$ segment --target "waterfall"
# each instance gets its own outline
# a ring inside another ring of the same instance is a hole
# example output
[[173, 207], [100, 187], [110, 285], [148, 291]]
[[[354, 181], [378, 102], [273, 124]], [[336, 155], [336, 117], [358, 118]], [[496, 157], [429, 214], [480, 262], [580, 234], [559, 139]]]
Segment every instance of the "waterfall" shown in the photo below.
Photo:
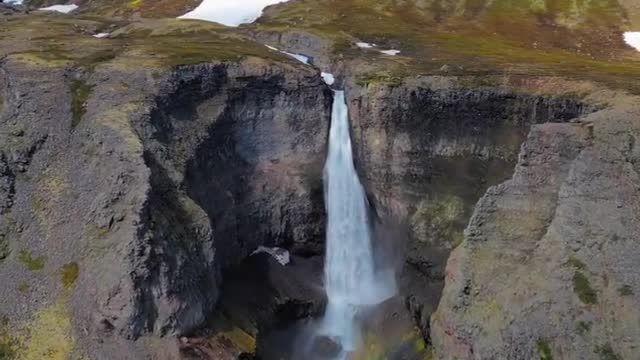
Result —
[[[325, 285], [328, 303], [317, 334], [327, 336], [340, 347], [340, 352], [334, 360], [344, 360], [353, 352], [357, 350], [361, 339], [359, 317], [367, 308], [378, 304], [395, 295], [396, 291], [395, 276], [393, 270], [387, 267], [382, 270], [375, 267], [371, 238], [367, 199], [365, 193], [354, 166], [350, 133], [348, 110], [344, 90], [333, 90], [334, 97], [333, 101], [329, 139], [329, 149], [324, 169], [325, 197], [327, 216], [325, 273]], [[287, 52], [268, 45], [269, 49], [286, 54], [306, 65], [310, 65], [310, 59], [304, 55]], [[330, 87], [335, 81], [333, 74], [321, 71], [321, 77]]]
[[329, 149], [324, 171], [326, 209], [328, 218], [326, 237], [325, 283], [328, 300], [327, 308], [320, 327], [320, 333], [329, 337], [343, 348], [339, 359], [345, 358], [349, 352], [356, 350], [360, 340], [360, 327], [358, 323], [358, 317], [367, 307], [381, 302], [395, 294], [395, 281], [392, 273], [376, 271], [372, 249], [367, 200], [354, 166], [349, 128], [348, 109], [346, 104], [344, 91], [334, 89], [334, 95], [329, 142]]

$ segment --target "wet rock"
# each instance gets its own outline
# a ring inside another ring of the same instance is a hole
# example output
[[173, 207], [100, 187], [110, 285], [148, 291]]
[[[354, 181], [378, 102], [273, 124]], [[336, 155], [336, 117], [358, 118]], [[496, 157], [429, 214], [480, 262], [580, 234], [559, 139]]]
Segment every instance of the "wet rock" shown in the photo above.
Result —
[[4, 154], [0, 153], [0, 214], [6, 213], [13, 204], [13, 198], [15, 194], [15, 177], [11, 170]]
[[316, 355], [320, 358], [324, 358], [329, 359], [334, 358], [339, 355], [342, 350], [341, 346], [338, 342], [334, 341], [328, 336], [319, 336], [314, 339], [311, 353]]

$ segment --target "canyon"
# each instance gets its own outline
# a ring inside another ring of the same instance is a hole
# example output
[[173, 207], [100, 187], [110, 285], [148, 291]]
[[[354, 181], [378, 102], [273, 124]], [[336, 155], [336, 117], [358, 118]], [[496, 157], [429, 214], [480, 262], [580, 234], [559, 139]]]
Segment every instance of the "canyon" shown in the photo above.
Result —
[[[297, 0], [267, 8], [257, 22], [234, 28], [191, 20], [165, 19], [191, 11], [198, 4], [150, 2], [139, 8], [143, 18], [123, 18], [132, 8], [94, 3], [76, 15], [29, 13], [18, 7], [0, 5], [0, 280], [0, 359], [279, 359], [293, 354], [297, 333], [304, 333], [332, 305], [326, 294], [324, 269], [328, 215], [323, 179], [336, 89], [343, 89], [354, 167], [362, 185], [374, 262], [394, 265], [397, 293], [364, 319], [361, 345], [351, 353], [352, 359], [634, 359], [640, 350], [638, 246], [640, 197], [636, 138], [640, 131], [640, 104], [632, 75], [640, 70], [639, 55], [625, 46], [621, 35], [614, 40], [592, 36], [576, 54], [560, 49], [541, 32], [542, 53], [561, 64], [514, 55], [470, 53], [458, 38], [434, 45], [417, 38], [423, 19], [407, 22], [407, 33], [394, 34], [395, 16], [375, 18], [382, 30], [360, 29], [376, 7], [348, 1], [317, 10], [310, 1]], [[312, 345], [319, 360], [336, 357], [336, 342], [325, 338]], [[394, 56], [356, 45], [362, 40], [402, 51]], [[616, 58], [598, 59], [600, 41], [608, 41]], [[322, 80], [320, 68], [336, 76], [332, 88]], [[311, 59], [307, 65], [266, 45]], [[385, 12], [411, 19], [404, 8], [387, 8]], [[287, 253], [287, 263], [258, 248]], [[566, 27], [578, 38], [590, 38], [583, 32]], [[456, 14], [443, 8], [439, 16], [455, 18]], [[345, 26], [341, 11], [353, 16]], [[583, 65], [592, 71], [575, 75]]]

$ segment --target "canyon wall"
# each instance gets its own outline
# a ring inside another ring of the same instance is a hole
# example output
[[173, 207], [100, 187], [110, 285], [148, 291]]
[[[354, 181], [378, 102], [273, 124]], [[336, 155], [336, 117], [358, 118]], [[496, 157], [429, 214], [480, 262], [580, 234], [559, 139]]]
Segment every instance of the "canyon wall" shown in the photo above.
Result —
[[113, 353], [122, 358], [136, 358], [135, 353], [105, 339], [134, 338], [147, 334], [174, 335], [187, 333], [202, 325], [216, 304], [222, 271], [246, 258], [258, 245], [280, 245], [302, 253], [320, 253], [324, 221], [321, 176], [329, 124], [331, 94], [314, 69], [252, 58], [236, 62], [185, 66], [165, 71], [125, 70], [114, 65], [101, 67], [90, 73], [64, 67], [44, 68], [8, 57], [0, 70], [1, 110], [0, 187], [1, 268], [3, 313], [17, 321], [53, 304], [64, 303], [76, 330], [83, 329], [78, 341], [92, 341], [101, 337], [102, 349], [92, 346], [97, 359]]
[[410, 309], [426, 335], [428, 331], [429, 317], [438, 303], [444, 282], [444, 266], [451, 250], [463, 241], [463, 233], [477, 201], [489, 187], [507, 179], [513, 171], [519, 149], [533, 124], [549, 122], [566, 122], [596, 109], [574, 97], [560, 94], [537, 94], [499, 85], [468, 87], [474, 79], [434, 76], [406, 79], [402, 84], [368, 83], [358, 79], [349, 83], [349, 103], [357, 165], [378, 219], [382, 242], [399, 254], [403, 293]]
[[461, 246], [455, 249], [448, 261], [443, 296], [432, 322], [432, 335], [437, 357], [444, 359], [530, 359], [534, 358], [633, 359], [638, 353], [638, 289], [640, 279], [634, 266], [640, 258], [637, 245], [640, 221], [637, 211], [639, 204], [638, 148], [635, 141], [639, 131], [637, 102], [634, 97], [618, 94], [615, 106], [583, 117], [579, 123], [538, 125], [534, 127], [520, 153], [517, 167], [511, 179], [489, 189], [476, 206]]

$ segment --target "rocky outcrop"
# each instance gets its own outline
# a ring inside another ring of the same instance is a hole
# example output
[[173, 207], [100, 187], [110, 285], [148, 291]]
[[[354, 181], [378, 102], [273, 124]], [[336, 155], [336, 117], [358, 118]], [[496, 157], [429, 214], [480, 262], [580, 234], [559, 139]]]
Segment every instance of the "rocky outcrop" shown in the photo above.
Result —
[[[488, 187], [508, 178], [513, 170], [519, 149], [532, 124], [550, 121], [567, 121], [594, 110], [575, 98], [561, 95], [537, 94], [501, 86], [468, 87], [475, 80], [436, 76], [410, 79], [395, 84], [378, 80], [357, 78], [348, 85], [349, 104], [357, 166], [378, 217], [382, 223], [378, 228], [382, 242], [394, 242], [386, 248], [400, 248], [402, 275], [403, 292], [408, 300], [408, 305], [426, 335], [428, 331], [429, 315], [437, 305], [443, 285], [445, 263], [450, 251], [462, 241], [463, 233], [476, 203]], [[399, 232], [404, 227], [407, 231]]]
[[324, 37], [316, 35], [310, 32], [297, 30], [291, 30], [286, 32], [264, 31], [253, 31], [249, 33], [259, 42], [265, 44], [296, 54], [302, 54], [308, 57], [313, 65], [317, 67], [323, 71], [335, 74], [343, 69], [337, 67], [331, 53], [334, 45], [332, 41]]
[[[145, 334], [171, 335], [187, 333], [201, 325], [216, 303], [222, 270], [245, 259], [258, 245], [278, 245], [303, 254], [319, 252], [324, 218], [321, 177], [329, 120], [331, 96], [315, 70], [251, 57], [241, 61], [177, 67], [171, 70], [147, 70], [106, 65], [88, 73], [68, 67], [42, 68], [11, 56], [2, 63], [0, 81], [3, 104], [0, 115], [0, 193], [2, 240], [9, 252], [0, 265], [2, 313], [18, 324], [41, 306], [69, 294], [68, 310], [73, 313], [74, 328], [83, 332], [78, 339], [94, 358], [136, 358], [135, 352], [122, 346], [121, 338], [136, 338]], [[68, 268], [76, 270], [69, 283], [56, 280]]]
[[640, 336], [638, 332], [640, 275], [632, 265], [640, 260], [637, 241], [640, 235], [638, 153], [636, 139], [639, 134], [637, 99], [618, 94], [612, 108], [594, 113], [573, 124], [535, 125], [520, 153], [515, 173], [511, 179], [489, 189], [475, 208], [462, 245], [454, 250], [447, 264], [446, 283], [441, 301], [431, 322], [433, 343], [438, 359], [632, 359], [637, 357]]

